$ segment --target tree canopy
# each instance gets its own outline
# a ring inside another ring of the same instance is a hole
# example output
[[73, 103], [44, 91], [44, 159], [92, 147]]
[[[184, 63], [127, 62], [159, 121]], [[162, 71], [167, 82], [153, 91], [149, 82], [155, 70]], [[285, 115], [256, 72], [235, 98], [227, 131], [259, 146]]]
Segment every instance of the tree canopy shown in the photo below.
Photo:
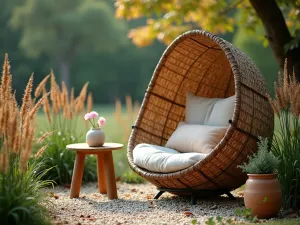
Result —
[[[233, 32], [235, 26], [241, 24], [249, 32], [255, 32], [258, 27], [264, 27], [265, 35], [257, 35], [257, 37], [267, 43], [269, 43], [278, 62], [282, 67], [286, 56], [294, 67], [300, 79], [300, 64], [298, 59], [300, 52], [300, 1], [298, 0], [232, 0], [204, 0], [206, 1], [192, 0], [181, 1], [175, 0], [150, 0], [146, 1], [132, 0], [116, 0], [116, 14], [117, 18], [136, 19], [147, 15], [148, 19], [145, 25], [131, 30], [129, 34], [135, 44], [139, 46], [145, 46], [151, 44], [155, 38], [167, 44], [184, 31], [196, 28], [200, 28], [215, 33]], [[241, 11], [241, 15], [238, 19], [233, 15], [236, 10]]]

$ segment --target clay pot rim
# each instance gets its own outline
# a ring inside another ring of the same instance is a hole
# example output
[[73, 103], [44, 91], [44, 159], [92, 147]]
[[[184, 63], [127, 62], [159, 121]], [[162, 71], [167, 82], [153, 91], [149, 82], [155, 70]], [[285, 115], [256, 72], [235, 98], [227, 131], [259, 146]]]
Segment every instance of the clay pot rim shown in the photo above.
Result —
[[279, 174], [275, 173], [271, 173], [269, 174], [247, 174], [249, 178], [264, 179], [272, 179], [277, 178], [277, 175]]

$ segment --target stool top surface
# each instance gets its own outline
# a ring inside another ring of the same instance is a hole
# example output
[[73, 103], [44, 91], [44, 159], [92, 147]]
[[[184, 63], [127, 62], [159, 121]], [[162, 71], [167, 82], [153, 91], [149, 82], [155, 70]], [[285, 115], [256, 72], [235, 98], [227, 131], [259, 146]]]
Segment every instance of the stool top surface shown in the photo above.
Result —
[[117, 143], [104, 143], [104, 145], [100, 147], [89, 147], [87, 143], [73, 143], [75, 144], [70, 144], [65, 147], [69, 150], [80, 151], [84, 152], [85, 150], [90, 152], [91, 151], [95, 152], [117, 150], [123, 148], [123, 144]]

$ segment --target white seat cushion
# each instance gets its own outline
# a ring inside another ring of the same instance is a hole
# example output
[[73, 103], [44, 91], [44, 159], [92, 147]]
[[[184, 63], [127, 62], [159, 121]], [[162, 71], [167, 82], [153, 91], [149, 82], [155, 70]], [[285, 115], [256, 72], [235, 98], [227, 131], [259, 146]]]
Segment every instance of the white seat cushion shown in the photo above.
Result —
[[228, 127], [212, 126], [203, 125], [187, 124], [183, 122], [180, 122], [177, 128], [171, 136], [165, 146], [176, 150], [180, 152], [191, 152], [204, 153], [209, 154], [221, 140], [225, 134]]
[[196, 96], [192, 93], [191, 92], [187, 92], [186, 98], [186, 102], [185, 117], [187, 123], [191, 124], [195, 124], [204, 125], [205, 120], [207, 116], [210, 112], [212, 108], [215, 103], [220, 98], [211, 98]]
[[208, 113], [204, 123], [204, 125], [217, 126], [228, 126], [229, 124], [229, 120], [232, 119], [234, 110], [235, 99], [235, 95], [228, 98], [223, 99], [219, 99], [214, 103], [212, 108]]
[[146, 169], [153, 172], [162, 172], [162, 173], [179, 171], [184, 169], [192, 165], [201, 160], [207, 156], [207, 154], [193, 153], [181, 153], [175, 150], [168, 148], [154, 145], [146, 144], [138, 144], [133, 151], [133, 157], [134, 163], [138, 166]]

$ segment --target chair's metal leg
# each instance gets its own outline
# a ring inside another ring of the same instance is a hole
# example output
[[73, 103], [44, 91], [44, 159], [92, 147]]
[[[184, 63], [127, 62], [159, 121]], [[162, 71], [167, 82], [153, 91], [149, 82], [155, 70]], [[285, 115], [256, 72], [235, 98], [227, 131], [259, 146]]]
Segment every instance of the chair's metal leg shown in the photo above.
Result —
[[232, 200], [235, 200], [236, 198], [228, 191], [224, 193]]
[[158, 199], [165, 191], [159, 191], [154, 197], [154, 199]]
[[191, 203], [192, 205], [196, 205], [197, 201], [197, 199], [195, 195], [193, 194], [192, 193], [191, 199]]

